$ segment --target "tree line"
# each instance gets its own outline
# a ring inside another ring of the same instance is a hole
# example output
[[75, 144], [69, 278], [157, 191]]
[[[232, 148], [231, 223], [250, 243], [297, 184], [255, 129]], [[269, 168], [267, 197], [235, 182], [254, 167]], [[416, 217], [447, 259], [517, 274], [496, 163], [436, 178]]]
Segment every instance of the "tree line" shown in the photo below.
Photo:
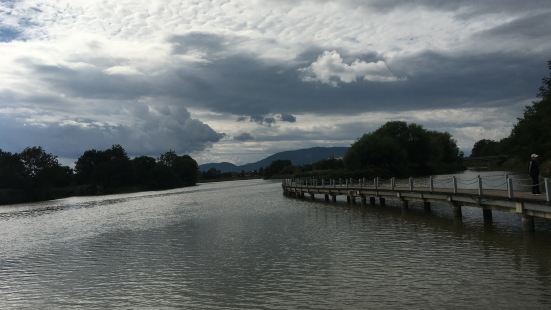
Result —
[[84, 152], [76, 161], [74, 169], [60, 164], [56, 156], [45, 151], [42, 147], [37, 146], [25, 148], [21, 153], [11, 153], [0, 150], [0, 203], [7, 203], [49, 199], [74, 195], [90, 195], [114, 193], [128, 191], [168, 189], [177, 187], [195, 185], [199, 174], [197, 162], [188, 155], [179, 155], [172, 151], [161, 154], [159, 158], [144, 156], [130, 158], [122, 146], [114, 145], [106, 150], [98, 150], [92, 149]]
[[418, 124], [410, 124], [400, 121], [392, 121], [385, 124], [373, 132], [365, 134], [350, 146], [343, 159], [335, 158], [326, 159], [310, 165], [298, 166], [293, 166], [290, 160], [281, 160], [275, 161], [265, 169], [265, 178], [283, 175], [292, 176], [322, 175], [329, 177], [360, 177], [364, 176], [395, 177], [417, 176], [424, 175], [449, 173], [464, 169], [462, 161], [464, 155], [459, 149], [455, 141], [449, 133], [426, 130]]
[[475, 143], [470, 156], [474, 157], [504, 155], [510, 158], [503, 164], [511, 168], [520, 167], [525, 168], [527, 161], [533, 153], [537, 153], [544, 162], [543, 168], [549, 173], [551, 172], [551, 61], [548, 61], [549, 76], [542, 79], [542, 83], [537, 94], [538, 99], [530, 105], [525, 108], [522, 116], [517, 120], [508, 136], [498, 141], [487, 139], [483, 139]]

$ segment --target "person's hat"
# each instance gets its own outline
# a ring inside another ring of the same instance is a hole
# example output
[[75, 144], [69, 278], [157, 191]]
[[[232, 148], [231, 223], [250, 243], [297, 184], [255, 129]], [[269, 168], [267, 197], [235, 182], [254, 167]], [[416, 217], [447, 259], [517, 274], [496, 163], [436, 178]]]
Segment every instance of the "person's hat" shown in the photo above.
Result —
[[537, 158], [538, 156], [538, 155], [534, 153], [534, 154], [531, 155], [531, 158]]

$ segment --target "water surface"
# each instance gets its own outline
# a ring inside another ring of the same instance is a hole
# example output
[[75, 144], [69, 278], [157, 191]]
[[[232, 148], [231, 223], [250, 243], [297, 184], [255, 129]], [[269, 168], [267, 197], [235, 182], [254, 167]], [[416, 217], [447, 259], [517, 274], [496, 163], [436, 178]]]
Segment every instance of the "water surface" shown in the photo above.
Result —
[[551, 236], [548, 222], [536, 221], [536, 235], [522, 234], [517, 214], [494, 213], [494, 225], [483, 226], [481, 210], [465, 207], [463, 223], [455, 222], [448, 206], [435, 204], [430, 215], [415, 205], [405, 214], [398, 207], [372, 208], [283, 198], [280, 183], [258, 180], [207, 184], [178, 190], [97, 197], [72, 198], [40, 203], [0, 207], [0, 308], [99, 308], [112, 307], [135, 308], [292, 309], [439, 308], [549, 309], [551, 305]]

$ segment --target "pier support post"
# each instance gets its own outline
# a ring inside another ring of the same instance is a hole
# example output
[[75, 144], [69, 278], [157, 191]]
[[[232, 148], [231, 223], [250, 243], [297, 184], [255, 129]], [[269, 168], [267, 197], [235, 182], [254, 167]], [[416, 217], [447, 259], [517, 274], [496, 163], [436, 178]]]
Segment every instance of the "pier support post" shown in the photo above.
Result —
[[333, 203], [337, 202], [337, 198], [335, 194], [333, 194], [332, 196], [331, 194], [331, 199]]
[[533, 233], [535, 229], [534, 224], [534, 218], [535, 217], [524, 214], [522, 214], [522, 223], [523, 231], [531, 233], [532, 231]]
[[452, 202], [452, 208], [455, 221], [456, 220], [460, 222], [462, 221], [462, 209], [461, 204], [454, 202]]
[[300, 194], [300, 198], [303, 199], [305, 198], [305, 193], [301, 191]]
[[366, 206], [367, 204], [367, 199], [365, 195], [362, 195], [361, 198], [361, 204], [362, 206]]
[[370, 206], [371, 204], [372, 206], [376, 204], [376, 202], [375, 197], [371, 197], [369, 198], [370, 202]]
[[310, 196], [311, 200], [315, 200], [315, 194], [314, 193], [310, 193]]
[[551, 191], [550, 193], [551, 187], [551, 183], [549, 178], [544, 178], [544, 182], [546, 194], [546, 201], [549, 203], [551, 203]]
[[401, 208], [403, 212], [404, 211], [408, 210], [409, 206], [409, 204], [408, 200], [402, 200], [402, 204]]
[[324, 197], [325, 201], [328, 202], [329, 202], [329, 194], [325, 194]]
[[431, 203], [429, 201], [424, 201], [423, 203], [425, 213], [426, 212], [431, 212]]
[[356, 196], [352, 195], [351, 196], [351, 202], [352, 204], [356, 204]]
[[351, 196], [349, 195], [347, 195], [347, 203], [350, 204], [351, 204]]
[[488, 208], [484, 208], [483, 211], [483, 215], [484, 223], [487, 224], [491, 224], [493, 220], [492, 211], [492, 210]]
[[385, 206], [386, 204], [386, 199], [382, 197], [379, 197], [379, 200], [380, 206]]

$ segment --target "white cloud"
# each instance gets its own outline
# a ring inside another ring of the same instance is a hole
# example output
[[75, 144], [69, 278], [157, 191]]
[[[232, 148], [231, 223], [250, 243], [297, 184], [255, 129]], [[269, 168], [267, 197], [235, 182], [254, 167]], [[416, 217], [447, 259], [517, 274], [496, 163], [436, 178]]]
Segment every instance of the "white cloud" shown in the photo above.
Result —
[[356, 59], [350, 64], [346, 64], [339, 53], [335, 51], [326, 51], [314, 62], [308, 67], [299, 70], [304, 74], [303, 80], [309, 82], [315, 81], [336, 86], [340, 83], [350, 83], [358, 81], [358, 79], [362, 79], [366, 81], [377, 82], [393, 82], [401, 79], [393, 75], [384, 61], [367, 62]]

